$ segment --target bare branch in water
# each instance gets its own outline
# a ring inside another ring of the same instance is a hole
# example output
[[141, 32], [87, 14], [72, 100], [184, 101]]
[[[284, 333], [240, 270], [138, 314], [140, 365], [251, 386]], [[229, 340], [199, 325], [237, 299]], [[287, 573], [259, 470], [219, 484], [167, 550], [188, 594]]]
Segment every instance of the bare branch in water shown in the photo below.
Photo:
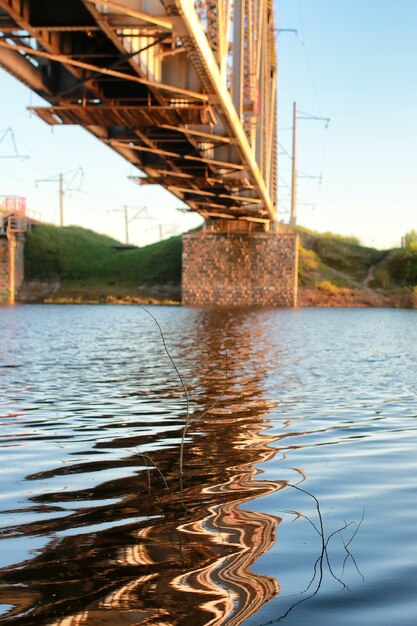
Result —
[[188, 420], [190, 411], [189, 410], [190, 403], [189, 400], [189, 395], [187, 390], [182, 376], [178, 369], [178, 368], [167, 347], [164, 334], [160, 325], [157, 319], [149, 310], [144, 307], [140, 308], [147, 313], [154, 321], [159, 331], [163, 345], [165, 351], [172, 365], [176, 372], [181, 384], [186, 400], [186, 415]]
[[149, 310], [144, 307], [141, 307], [154, 321], [159, 331], [163, 345], [165, 351], [180, 381], [186, 400], [186, 410], [185, 425], [182, 434], [180, 450], [179, 469], [180, 495], [182, 499], [183, 487], [183, 459], [185, 438], [189, 423], [190, 417], [190, 404], [189, 395], [182, 376], [176, 364], [167, 347], [164, 334], [160, 325], [157, 319]]
[[[285, 511], [288, 513], [296, 514], [296, 519], [305, 518], [319, 535], [321, 539], [321, 552], [314, 564], [313, 571], [313, 575], [307, 587], [299, 595], [303, 595], [310, 590], [318, 574], [318, 578], [313, 592], [294, 603], [279, 617], [264, 623], [260, 626], [268, 626], [282, 621], [299, 605], [314, 597], [320, 589], [324, 576], [324, 563], [326, 563], [331, 576], [341, 584], [344, 589], [350, 590], [342, 579], [347, 561], [350, 557], [359, 575], [364, 578], [357, 565], [356, 561], [348, 548], [355, 537], [364, 519], [365, 513], [364, 509], [361, 519], [357, 525], [355, 522], [344, 522], [343, 526], [327, 535], [325, 533], [323, 518], [319, 501], [316, 496], [310, 492], [295, 485], [287, 483], [287, 486], [297, 490], [309, 496], [315, 501], [319, 522], [318, 526], [307, 516], [297, 511]], [[343, 563], [342, 573], [338, 577], [334, 572], [332, 567], [328, 550], [329, 544], [332, 538], [338, 534], [341, 536], [342, 542], [346, 552], [347, 553]], [[356, 528], [349, 540], [346, 542], [341, 533], [355, 523]], [[281, 597], [282, 599], [291, 597], [295, 594]]]
[[148, 492], [148, 496], [150, 494], [151, 490], [151, 486], [150, 471], [148, 461], [145, 454], [142, 451], [138, 449], [136, 449], [137, 453], [138, 454], [142, 457], [145, 463], [147, 475]]
[[[194, 421], [203, 417], [219, 404], [225, 393], [228, 379], [228, 354], [226, 346], [225, 349], [225, 377], [223, 386], [221, 392], [214, 402], [206, 409], [201, 413], [192, 418], [190, 415], [190, 403], [189, 394], [181, 374], [175, 362], [168, 349], [163, 331], [157, 319], [149, 310], [142, 306], [140, 308], [148, 314], [154, 321], [159, 331], [162, 341], [164, 349], [180, 381], [186, 400], [186, 411], [185, 424], [182, 432], [180, 448], [179, 467], [179, 479], [180, 495], [182, 504], [186, 509], [183, 499], [183, 477], [184, 473], [183, 469], [185, 441], [189, 426], [191, 421]], [[161, 475], [166, 485], [165, 478]], [[160, 471], [158, 467], [154, 464], [155, 467]]]
[[167, 490], [169, 489], [167, 482], [162, 472], [159, 467], [153, 460], [147, 452], [146, 452], [142, 454], [150, 461], [161, 477]]
[[357, 525], [357, 526], [349, 541], [346, 544], [342, 534], [342, 540], [346, 553], [347, 553], [343, 563], [342, 572], [340, 576], [341, 578], [345, 570], [346, 563], [349, 558], [351, 558], [356, 570], [361, 577], [364, 583], [364, 577], [359, 569], [356, 561], [354, 557], [351, 553], [348, 547], [355, 537], [364, 519], [365, 515], [365, 507], [363, 510], [361, 519]]
[[150, 471], [149, 462], [157, 471], [161, 477], [164, 483], [166, 489], [169, 489], [167, 482], [161, 470], [157, 464], [153, 460], [147, 452], [137, 448], [135, 450], [144, 460], [146, 467], [147, 472], [148, 490], [149, 495], [151, 491], [151, 482], [150, 477], [151, 479]]

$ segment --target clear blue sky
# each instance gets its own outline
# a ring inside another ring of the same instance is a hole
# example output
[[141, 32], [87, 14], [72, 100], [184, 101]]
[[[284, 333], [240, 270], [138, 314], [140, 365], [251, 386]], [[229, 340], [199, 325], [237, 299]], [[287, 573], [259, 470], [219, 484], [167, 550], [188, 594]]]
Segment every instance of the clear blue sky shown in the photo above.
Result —
[[[299, 109], [307, 114], [332, 118], [326, 131], [321, 121], [298, 120], [299, 223], [315, 230], [357, 235], [364, 243], [378, 247], [398, 245], [403, 234], [417, 225], [417, 0], [276, 0], [276, 28], [295, 28], [299, 34], [282, 33], [278, 34], [279, 68], [279, 140], [284, 149], [279, 162], [281, 179], [280, 198], [281, 219], [288, 221], [290, 171], [291, 161], [284, 153], [291, 151], [292, 102], [296, 101]], [[66, 193], [65, 212], [66, 223], [75, 223], [124, 239], [122, 212], [106, 213], [127, 204], [135, 207], [147, 206], [155, 221], [138, 220], [131, 223], [131, 239], [140, 245], [158, 238], [157, 219], [168, 227], [176, 222], [178, 229], [186, 229], [198, 223], [199, 217], [183, 217], [174, 209], [182, 204], [162, 188], [136, 186], [126, 178], [134, 172], [129, 165], [82, 129], [67, 127], [51, 129], [25, 109], [42, 101], [0, 69], [0, 128], [13, 127], [20, 153], [31, 155], [27, 161], [0, 158], [0, 194], [17, 194], [27, 196], [30, 209], [40, 212], [46, 221], [58, 222], [58, 188], [56, 183], [43, 183], [36, 187], [34, 180], [83, 167], [85, 176], [81, 190]], [[0, 156], [13, 153], [10, 141], [6, 138], [0, 145]], [[317, 179], [305, 176], [323, 176], [321, 185]]]
[[[279, 91], [280, 129], [291, 126], [291, 109], [294, 99], [302, 111], [331, 118], [328, 130], [319, 122], [299, 120], [298, 125], [298, 168], [307, 174], [318, 175], [323, 171], [323, 181], [320, 187], [315, 179], [299, 178], [299, 202], [316, 204], [315, 208], [306, 204], [299, 207], [299, 223], [318, 230], [331, 230], [346, 234], [356, 234], [366, 243], [380, 247], [398, 245], [402, 234], [417, 226], [417, 2], [413, 0], [278, 0], [276, 4], [276, 15], [279, 28], [297, 28], [303, 46], [293, 34], [279, 33]], [[280, 156], [281, 175], [289, 182], [289, 158]], [[291, 132], [281, 130], [280, 142], [291, 152]], [[288, 189], [281, 187], [281, 198], [285, 208]]]

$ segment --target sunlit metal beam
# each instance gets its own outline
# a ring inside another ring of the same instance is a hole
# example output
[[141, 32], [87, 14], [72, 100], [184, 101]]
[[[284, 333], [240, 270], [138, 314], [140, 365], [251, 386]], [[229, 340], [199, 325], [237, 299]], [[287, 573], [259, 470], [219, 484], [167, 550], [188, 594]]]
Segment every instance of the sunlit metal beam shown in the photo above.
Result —
[[124, 5], [108, 0], [84, 0], [87, 2], [97, 5], [110, 8], [127, 16], [136, 18], [137, 19], [160, 27], [168, 30], [172, 30], [174, 24], [166, 17], [153, 16], [148, 13], [130, 8]]
[[100, 67], [92, 64], [79, 61], [66, 54], [55, 54], [31, 48], [18, 43], [14, 45], [0, 39], [0, 47], [25, 53], [29, 56], [34, 57], [38, 57], [58, 62], [78, 68], [91, 71], [96, 73], [126, 80], [162, 90], [176, 95], [204, 101], [208, 101], [208, 95], [184, 89], [159, 82], [150, 80], [110, 69]]

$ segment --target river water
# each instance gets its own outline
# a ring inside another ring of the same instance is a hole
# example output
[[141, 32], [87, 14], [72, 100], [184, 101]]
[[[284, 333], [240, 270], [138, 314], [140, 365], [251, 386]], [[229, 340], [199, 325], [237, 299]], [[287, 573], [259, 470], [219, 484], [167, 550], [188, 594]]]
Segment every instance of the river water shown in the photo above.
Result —
[[[166, 307], [150, 307], [165, 336], [163, 340], [153, 318], [139, 306], [24, 305], [0, 308], [0, 623], [18, 626], [235, 625], [261, 626], [275, 624], [338, 626], [415, 626], [417, 622], [417, 311], [380, 309], [218, 310]], [[189, 410], [178, 375], [166, 352], [165, 343], [189, 391]]]

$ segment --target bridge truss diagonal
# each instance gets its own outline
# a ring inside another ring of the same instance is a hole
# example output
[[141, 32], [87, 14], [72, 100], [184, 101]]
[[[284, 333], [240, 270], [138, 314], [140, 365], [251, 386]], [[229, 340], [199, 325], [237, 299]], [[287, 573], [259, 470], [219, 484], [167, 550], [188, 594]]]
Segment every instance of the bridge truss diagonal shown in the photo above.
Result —
[[84, 127], [140, 169], [143, 175], [135, 177], [140, 184], [161, 184], [206, 219], [236, 219], [259, 223], [263, 229], [276, 221], [277, 174], [276, 167], [276, 109], [277, 67], [272, 0], [67, 0], [61, 3], [54, 0], [0, 0], [0, 65], [46, 100], [48, 106], [32, 108], [41, 119], [52, 125], [75, 124]]

